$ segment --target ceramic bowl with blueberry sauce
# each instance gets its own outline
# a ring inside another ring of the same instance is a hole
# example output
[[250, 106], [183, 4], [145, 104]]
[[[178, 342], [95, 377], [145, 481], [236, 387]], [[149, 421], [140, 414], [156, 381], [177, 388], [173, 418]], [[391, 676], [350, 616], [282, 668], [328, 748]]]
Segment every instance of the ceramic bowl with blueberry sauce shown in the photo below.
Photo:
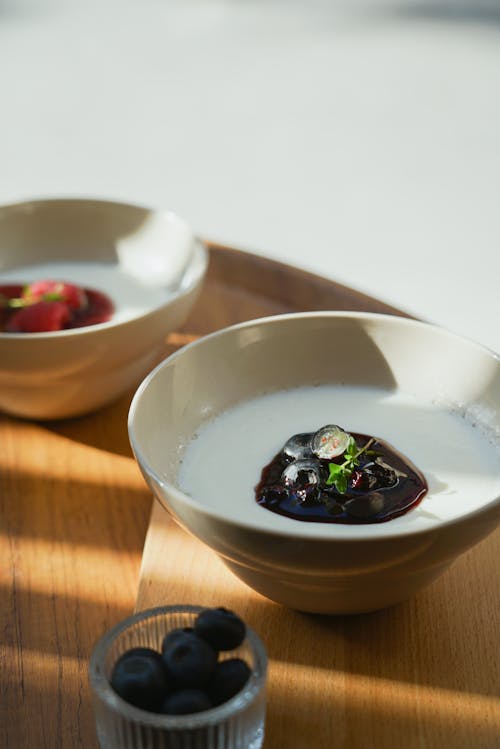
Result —
[[103, 749], [145, 749], [153, 746], [159, 749], [199, 749], [260, 749], [264, 738], [267, 662], [266, 650], [258, 635], [235, 613], [223, 607], [211, 608], [181, 605], [161, 607], [138, 613], [115, 626], [96, 644], [90, 660], [89, 673], [98, 738]]
[[20, 416], [38, 419], [64, 418], [92, 411], [110, 402], [132, 387], [162, 358], [166, 335], [184, 321], [201, 287], [207, 267], [207, 250], [184, 221], [172, 213], [102, 200], [56, 199], [25, 202], [0, 207], [0, 410]]
[[131, 445], [144, 477], [159, 501], [182, 526], [211, 547], [243, 582], [278, 603], [300, 610], [322, 613], [353, 613], [371, 611], [405, 600], [440, 576], [458, 556], [494, 530], [500, 520], [500, 360], [493, 352], [436, 326], [398, 317], [365, 313], [321, 312], [285, 315], [253, 321], [222, 330], [180, 350], [159, 365], [138, 387], [128, 416]]

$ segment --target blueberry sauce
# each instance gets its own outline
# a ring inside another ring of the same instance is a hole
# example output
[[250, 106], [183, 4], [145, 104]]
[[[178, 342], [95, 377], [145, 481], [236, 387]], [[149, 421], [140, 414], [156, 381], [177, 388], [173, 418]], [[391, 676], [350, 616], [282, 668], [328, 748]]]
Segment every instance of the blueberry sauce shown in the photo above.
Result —
[[255, 493], [257, 503], [268, 510], [300, 521], [330, 523], [360, 524], [385, 522], [405, 513], [419, 503], [428, 490], [425, 477], [409, 460], [382, 439], [359, 433], [348, 433], [335, 425], [327, 425], [316, 432], [294, 435], [263, 469]]

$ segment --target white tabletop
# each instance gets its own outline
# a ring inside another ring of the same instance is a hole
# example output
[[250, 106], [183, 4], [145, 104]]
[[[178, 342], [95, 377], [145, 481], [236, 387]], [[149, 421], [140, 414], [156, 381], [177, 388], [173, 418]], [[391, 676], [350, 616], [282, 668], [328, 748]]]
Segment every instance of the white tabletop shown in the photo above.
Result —
[[81, 196], [109, 198], [171, 209], [187, 218], [200, 235], [301, 266], [369, 293], [430, 321], [434, 321], [500, 351], [499, 301], [500, 265], [500, 8], [497, 0], [390, 0], [6, 0], [0, 0], [0, 203], [36, 197]]

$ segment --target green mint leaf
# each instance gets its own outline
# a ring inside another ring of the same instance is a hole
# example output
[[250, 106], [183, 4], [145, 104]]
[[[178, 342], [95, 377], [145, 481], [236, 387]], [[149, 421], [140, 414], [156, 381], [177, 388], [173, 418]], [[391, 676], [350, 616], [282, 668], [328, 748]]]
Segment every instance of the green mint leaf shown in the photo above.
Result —
[[329, 476], [325, 483], [328, 485], [335, 485], [337, 477], [342, 474], [343, 470], [343, 466], [335, 463], [329, 463]]
[[54, 292], [48, 292], [44, 294], [43, 293], [42, 300], [45, 301], [63, 301], [63, 297], [60, 293]]
[[329, 467], [330, 469], [330, 475], [326, 482], [327, 485], [333, 485], [339, 493], [343, 494], [346, 492], [350, 471], [346, 470], [345, 464], [340, 465], [332, 463]]
[[344, 454], [348, 457], [352, 457], [356, 455], [357, 451], [357, 447], [355, 442], [353, 438], [351, 437], [350, 436], [349, 442]]
[[348, 482], [348, 478], [346, 474], [342, 472], [337, 478], [335, 485], [337, 489], [340, 494], [345, 494], [345, 493], [347, 489]]
[[329, 463], [329, 476], [325, 483], [329, 486], [334, 485], [339, 493], [344, 494], [347, 490], [348, 482], [356, 466], [360, 465], [359, 456], [369, 448], [374, 441], [374, 438], [369, 439], [363, 448], [358, 449], [355, 440], [351, 437], [347, 448], [344, 454], [345, 458], [343, 464]]
[[343, 465], [334, 463], [331, 463], [329, 466], [330, 471], [330, 475], [337, 475], [343, 472]]

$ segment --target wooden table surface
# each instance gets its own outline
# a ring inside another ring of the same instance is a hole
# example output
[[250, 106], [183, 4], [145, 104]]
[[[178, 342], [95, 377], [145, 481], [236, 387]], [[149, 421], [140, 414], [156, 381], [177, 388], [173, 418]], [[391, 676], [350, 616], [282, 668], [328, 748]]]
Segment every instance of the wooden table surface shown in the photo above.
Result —
[[[270, 664], [266, 749], [302, 748], [379, 749], [495, 749], [500, 746], [499, 579], [500, 534], [499, 530], [465, 555], [434, 584], [408, 602], [388, 610], [357, 617], [321, 617], [297, 613], [271, 603], [234, 578], [214, 554], [179, 529], [155, 503], [152, 509], [152, 498], [131, 455], [125, 420], [132, 392], [98, 413], [72, 420], [38, 423], [0, 416], [0, 596], [2, 631], [0, 646], [0, 748], [95, 749], [96, 742], [87, 677], [87, 662], [94, 643], [103, 632], [137, 607], [176, 602], [229, 605], [242, 614], [267, 642]], [[165, 355], [184, 342], [230, 323], [267, 314], [306, 309], [360, 309], [397, 313], [381, 303], [324, 280], [248, 254], [212, 247], [209, 277], [200, 300], [183, 329], [167, 338]]]

